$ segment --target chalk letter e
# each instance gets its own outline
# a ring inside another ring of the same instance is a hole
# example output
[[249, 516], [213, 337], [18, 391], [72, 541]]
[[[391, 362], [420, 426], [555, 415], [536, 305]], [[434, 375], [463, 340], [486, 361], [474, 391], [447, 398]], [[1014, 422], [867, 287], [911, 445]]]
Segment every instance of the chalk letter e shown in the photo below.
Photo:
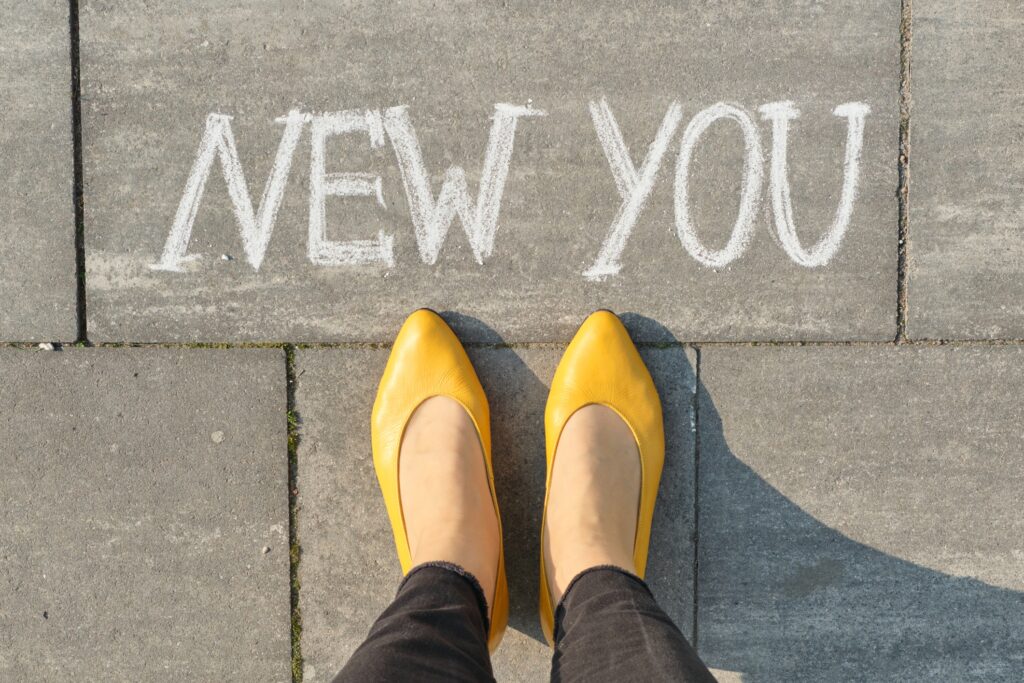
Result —
[[365, 173], [325, 173], [325, 141], [330, 136], [363, 131], [369, 135], [371, 147], [377, 149], [384, 145], [384, 130], [379, 110], [363, 111], [348, 110], [341, 112], [313, 116], [311, 130], [310, 204], [308, 243], [308, 259], [316, 265], [353, 265], [383, 263], [390, 267], [394, 265], [392, 236], [380, 231], [375, 239], [333, 242], [326, 239], [326, 199], [327, 195], [345, 197], [376, 197], [379, 206], [385, 206], [382, 194], [382, 179], [376, 175]]

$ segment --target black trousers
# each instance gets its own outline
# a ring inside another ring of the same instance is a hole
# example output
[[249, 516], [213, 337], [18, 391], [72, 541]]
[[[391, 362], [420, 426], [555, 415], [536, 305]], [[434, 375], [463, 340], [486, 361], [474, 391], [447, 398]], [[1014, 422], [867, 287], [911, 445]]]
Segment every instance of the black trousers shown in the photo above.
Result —
[[[571, 582], [555, 612], [555, 641], [551, 677], [553, 682], [588, 682], [715, 681], [678, 628], [661, 609], [642, 580], [616, 567], [595, 567], [582, 573]], [[414, 567], [401, 583], [395, 600], [374, 623], [367, 638], [336, 677], [333, 683], [402, 681], [494, 681], [487, 645], [488, 622], [484, 594], [475, 578], [457, 566], [445, 563], [429, 563]]]

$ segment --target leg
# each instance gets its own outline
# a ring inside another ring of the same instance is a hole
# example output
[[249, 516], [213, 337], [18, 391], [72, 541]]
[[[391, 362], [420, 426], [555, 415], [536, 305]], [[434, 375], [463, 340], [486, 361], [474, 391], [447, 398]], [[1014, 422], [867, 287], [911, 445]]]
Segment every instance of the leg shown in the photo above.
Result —
[[566, 423], [561, 434], [550, 485], [543, 549], [549, 583], [547, 587], [555, 604], [555, 649], [552, 674], [553, 681], [714, 681], [680, 631], [660, 608], [644, 583], [633, 574], [633, 553], [641, 478], [638, 450], [632, 431], [612, 409], [591, 404], [577, 411]]
[[619, 568], [606, 566], [588, 569], [571, 582], [555, 613], [555, 650], [552, 662], [552, 680], [560, 683], [583, 682], [645, 682], [671, 681], [679, 683], [711, 682], [715, 680], [677, 627], [658, 605], [644, 582]]
[[363, 683], [381, 681], [453, 681], [464, 682], [493, 681], [487, 642], [488, 629], [486, 600], [482, 588], [475, 578], [456, 565], [440, 562], [417, 565], [402, 582], [394, 601], [375, 622], [366, 640], [356, 651], [333, 683]]

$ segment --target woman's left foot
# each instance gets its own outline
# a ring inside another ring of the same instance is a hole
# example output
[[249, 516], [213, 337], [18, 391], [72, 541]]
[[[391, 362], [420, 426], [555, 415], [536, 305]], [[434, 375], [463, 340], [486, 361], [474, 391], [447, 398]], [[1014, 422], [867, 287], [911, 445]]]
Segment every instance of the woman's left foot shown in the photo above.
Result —
[[635, 439], [627, 424], [611, 409], [602, 405], [588, 405], [575, 412], [566, 423], [558, 443], [550, 484], [543, 537], [543, 556], [546, 563], [548, 586], [553, 602], [557, 604], [572, 579], [589, 568], [607, 565], [615, 566], [632, 573], [636, 571], [633, 559], [641, 481], [641, 465]]

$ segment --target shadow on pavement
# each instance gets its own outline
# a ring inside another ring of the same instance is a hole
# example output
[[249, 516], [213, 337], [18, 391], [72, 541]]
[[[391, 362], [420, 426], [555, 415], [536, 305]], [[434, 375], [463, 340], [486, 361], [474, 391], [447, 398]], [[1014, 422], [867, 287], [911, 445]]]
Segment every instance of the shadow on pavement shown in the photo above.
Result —
[[[516, 349], [482, 349], [470, 347], [468, 351], [490, 401], [495, 484], [501, 508], [506, 564], [510, 595], [509, 627], [545, 644], [537, 615], [539, 558], [539, 538], [546, 469], [543, 418], [548, 387], [524, 361]], [[505, 343], [499, 334], [479, 319], [445, 310], [441, 315], [454, 329], [473, 330], [475, 335], [488, 339], [488, 343]]]
[[[735, 456], [731, 450], [712, 396], [699, 384], [700, 480], [698, 647], [708, 666], [743, 673], [741, 681], [797, 681], [957, 680], [1024, 681], [1024, 593], [992, 586], [974, 579], [955, 576], [917, 565], [868, 547], [817, 521]], [[921, 518], [921, 525], [941, 524], [939, 520]], [[985, 504], [983, 496], [964, 505]]]
[[[922, 567], [868, 547], [817, 521], [731, 452], [713, 397], [698, 380], [682, 346], [648, 345], [643, 350], [665, 404], [689, 399], [696, 383], [700, 440], [699, 573], [697, 647], [708, 665], [744, 681], [975, 680], [1024, 681], [1024, 593]], [[510, 627], [542, 641], [536, 614], [540, 519], [545, 477], [543, 419], [548, 382], [561, 351], [531, 356], [531, 366], [544, 368], [544, 380], [523, 359], [532, 349], [469, 349], [488, 394], [503, 403], [492, 408], [496, 482], [502, 502], [506, 555], [511, 597]], [[660, 601], [672, 615], [688, 614], [692, 592], [690, 554], [680, 550], [693, 542], [689, 535], [692, 500], [683, 490], [693, 486], [693, 454], [686, 426], [666, 412], [667, 456], [647, 575]], [[659, 338], [674, 339], [665, 327], [645, 316], [623, 312], [621, 317], [631, 330], [654, 330]], [[479, 320], [445, 311], [444, 317], [461, 329], [486, 330], [486, 337], [502, 344], [501, 336]], [[690, 633], [692, 624], [676, 617], [683, 632]], [[938, 520], [922, 519], [922, 524], [938, 524]]]

